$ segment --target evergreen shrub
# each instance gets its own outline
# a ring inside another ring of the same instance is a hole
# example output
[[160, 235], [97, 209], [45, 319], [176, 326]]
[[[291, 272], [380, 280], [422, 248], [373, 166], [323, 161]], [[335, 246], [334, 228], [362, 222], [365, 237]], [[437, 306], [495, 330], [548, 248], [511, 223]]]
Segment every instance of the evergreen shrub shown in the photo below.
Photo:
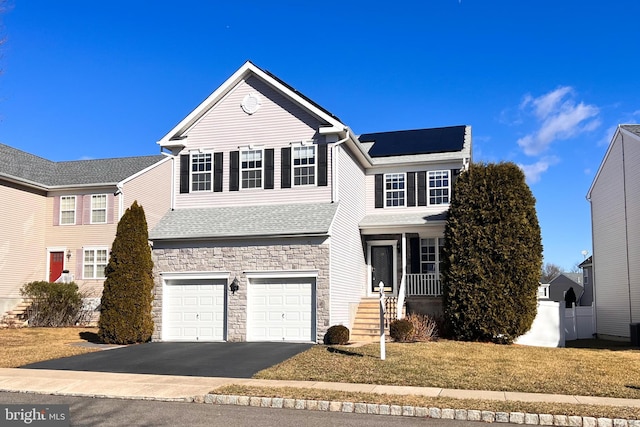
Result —
[[403, 319], [397, 319], [392, 321], [389, 326], [389, 333], [391, 337], [397, 342], [409, 342], [413, 340], [414, 327], [412, 322], [405, 318]]
[[127, 209], [118, 224], [116, 236], [112, 245], [109, 261], [105, 269], [106, 278], [101, 301], [101, 312], [98, 324], [99, 328], [98, 336], [104, 343], [127, 344], [145, 342], [149, 341], [153, 332], [152, 304], [154, 283], [153, 278], [153, 265], [150, 247], [148, 241], [148, 232], [146, 220], [143, 208], [135, 200], [131, 207]]
[[324, 337], [324, 344], [331, 345], [344, 345], [348, 343], [350, 335], [349, 330], [346, 326], [340, 325], [334, 325], [329, 328], [326, 333]]
[[526, 183], [524, 174], [520, 168], [512, 163], [474, 164], [459, 176], [454, 186], [445, 231], [442, 265], [443, 307], [448, 331], [455, 339], [473, 341], [489, 341], [509, 343], [529, 330], [536, 314], [538, 282], [542, 265], [542, 248], [540, 230], [535, 207], [535, 199]]

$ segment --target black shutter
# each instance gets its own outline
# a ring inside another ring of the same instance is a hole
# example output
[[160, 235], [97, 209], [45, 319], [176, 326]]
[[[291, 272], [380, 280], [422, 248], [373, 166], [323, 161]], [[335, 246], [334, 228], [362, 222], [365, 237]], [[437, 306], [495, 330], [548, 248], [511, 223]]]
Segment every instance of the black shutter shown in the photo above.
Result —
[[239, 191], [239, 174], [240, 170], [239, 163], [239, 151], [230, 151], [230, 165], [229, 188], [230, 191]]
[[427, 206], [427, 191], [426, 172], [417, 172], [417, 178], [418, 184], [417, 182], [418, 194], [418, 206]]
[[281, 188], [291, 188], [291, 147], [286, 147], [281, 149]]
[[326, 144], [317, 145], [318, 149], [318, 175], [317, 186], [328, 186], [328, 145]]
[[375, 174], [375, 208], [384, 208], [384, 174]]
[[223, 192], [222, 180], [223, 182], [223, 152], [218, 153], [214, 153], [213, 163], [214, 162], [213, 168], [214, 170], [213, 183], [213, 192]]
[[453, 191], [454, 185], [461, 172], [461, 169], [452, 169], [450, 173], [451, 173], [450, 182], [450, 186], [451, 190], [449, 196], [449, 202], [451, 202], [451, 199], [453, 195]]
[[406, 174], [407, 184], [406, 182], [407, 200], [407, 206], [416, 206], [415, 182], [416, 172], [409, 172]]
[[264, 189], [274, 189], [274, 149], [264, 149], [265, 163], [265, 176]]
[[190, 154], [180, 155], [180, 193], [189, 193], [189, 189], [190, 165]]
[[409, 238], [410, 255], [411, 263], [410, 270], [410, 274], [416, 274], [421, 273], [420, 268], [421, 258], [420, 238]]

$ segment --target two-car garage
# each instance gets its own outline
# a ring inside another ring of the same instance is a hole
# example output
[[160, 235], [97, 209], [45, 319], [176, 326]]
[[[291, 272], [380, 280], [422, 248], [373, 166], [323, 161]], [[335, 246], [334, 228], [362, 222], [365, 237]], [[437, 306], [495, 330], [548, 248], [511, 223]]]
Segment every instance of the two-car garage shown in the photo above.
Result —
[[162, 340], [191, 342], [227, 340], [230, 319], [233, 327], [237, 327], [237, 323], [245, 323], [246, 329], [245, 340], [251, 341], [316, 342], [316, 276], [311, 272], [291, 272], [279, 275], [274, 272], [246, 273], [246, 279], [238, 292], [232, 295], [228, 286], [230, 274], [226, 273], [170, 273], [163, 276], [163, 287]]

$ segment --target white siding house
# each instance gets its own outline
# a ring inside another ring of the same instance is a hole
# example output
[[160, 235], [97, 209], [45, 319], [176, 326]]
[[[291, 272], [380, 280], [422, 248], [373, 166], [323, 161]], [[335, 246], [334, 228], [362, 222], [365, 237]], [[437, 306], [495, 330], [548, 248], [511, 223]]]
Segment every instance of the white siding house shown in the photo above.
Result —
[[155, 270], [154, 341], [321, 341], [327, 329], [334, 324], [353, 325], [356, 306], [376, 289], [374, 278], [384, 274], [386, 292], [395, 297], [406, 293], [405, 276], [411, 250], [416, 282], [428, 280], [439, 290], [438, 253], [454, 179], [471, 161], [471, 135], [469, 126], [357, 135], [338, 118], [274, 76], [248, 61], [157, 143], [173, 160], [172, 208], [151, 232]]
[[587, 195], [591, 205], [593, 248], [594, 302], [596, 309], [597, 334], [602, 337], [630, 339], [630, 324], [640, 322], [640, 231], [640, 125], [620, 125], [617, 129]]

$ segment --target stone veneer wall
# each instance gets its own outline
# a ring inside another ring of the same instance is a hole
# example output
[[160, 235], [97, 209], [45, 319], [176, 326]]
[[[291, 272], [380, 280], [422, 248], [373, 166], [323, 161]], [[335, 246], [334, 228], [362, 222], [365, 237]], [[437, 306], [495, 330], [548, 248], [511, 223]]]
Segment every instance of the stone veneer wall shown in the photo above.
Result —
[[152, 252], [154, 263], [155, 296], [153, 304], [154, 330], [152, 341], [161, 340], [162, 324], [162, 280], [160, 272], [230, 272], [230, 283], [236, 276], [240, 283], [239, 291], [232, 295], [227, 290], [227, 341], [245, 341], [247, 330], [247, 278], [243, 272], [295, 270], [317, 270], [316, 287], [316, 340], [321, 343], [329, 325], [329, 245], [323, 239], [311, 240], [307, 239], [303, 242], [298, 241], [285, 244], [280, 241], [261, 244], [255, 242], [245, 245], [241, 243], [206, 243], [193, 247], [162, 246], [157, 241]]

